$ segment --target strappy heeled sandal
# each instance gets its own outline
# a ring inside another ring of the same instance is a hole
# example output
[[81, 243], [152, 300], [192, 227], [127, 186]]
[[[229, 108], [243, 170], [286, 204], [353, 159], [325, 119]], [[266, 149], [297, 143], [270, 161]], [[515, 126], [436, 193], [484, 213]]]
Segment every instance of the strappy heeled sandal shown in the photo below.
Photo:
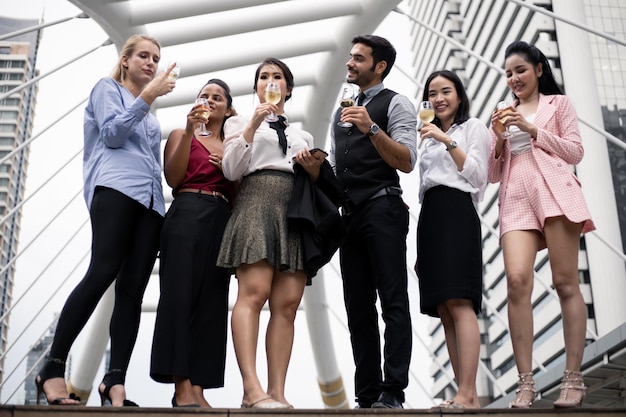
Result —
[[509, 404], [508, 408], [528, 408], [532, 407], [536, 397], [537, 393], [534, 387], [535, 385], [534, 381], [530, 379], [533, 377], [533, 372], [527, 373], [522, 373], [518, 375], [518, 388], [516, 391], [516, 395], [514, 400]]
[[[110, 396], [110, 391], [113, 386], [118, 385], [124, 385], [125, 381], [124, 375], [121, 369], [113, 369], [108, 372], [104, 377], [99, 388], [99, 392], [101, 400], [101, 405], [104, 406], [107, 401], [112, 405], [112, 400]], [[136, 403], [127, 399], [123, 399], [123, 406], [127, 406], [138, 407]]]
[[580, 407], [586, 394], [587, 387], [584, 384], [582, 373], [577, 371], [565, 370], [560, 391], [560, 396], [553, 404], [555, 408], [571, 408]]
[[37, 397], [36, 404], [39, 406], [42, 394], [46, 399], [47, 405], [80, 405], [80, 397], [79, 397], [72, 393], [67, 397], [59, 397], [51, 401], [45, 392], [44, 387], [45, 382], [51, 379], [60, 378], [65, 378], [65, 361], [55, 358], [49, 358], [46, 362], [35, 379], [35, 383], [37, 388]]

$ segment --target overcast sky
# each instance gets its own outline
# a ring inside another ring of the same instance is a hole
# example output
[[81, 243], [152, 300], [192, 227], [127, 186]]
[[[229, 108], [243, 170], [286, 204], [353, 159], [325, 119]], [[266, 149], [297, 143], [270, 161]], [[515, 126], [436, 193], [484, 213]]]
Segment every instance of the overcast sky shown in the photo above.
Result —
[[[88, 222], [57, 259], [52, 260], [65, 244], [64, 238], [89, 217], [80, 189], [82, 185], [82, 104], [60, 123], [48, 130], [32, 144], [26, 194], [29, 198], [51, 175], [67, 163], [60, 173], [24, 206], [20, 239], [20, 252], [29, 246], [18, 261], [13, 300], [17, 300], [37, 277], [41, 276], [33, 291], [29, 292], [15, 309], [11, 317], [9, 340], [10, 346], [21, 331], [25, 333], [8, 354], [5, 366], [7, 373], [11, 372], [61, 308], [69, 292], [82, 277], [87, 267], [87, 261], [79, 262], [90, 246], [90, 230]], [[92, 87], [99, 78], [108, 75], [117, 58], [114, 46], [108, 46], [40, 81], [33, 134], [38, 134], [71, 108], [87, 97]], [[104, 42], [108, 36], [90, 19], [76, 19], [44, 30], [37, 65], [41, 73], [46, 73]], [[152, 382], [148, 374], [154, 315], [146, 312], [142, 317], [140, 333], [127, 378], [128, 397], [144, 406], [169, 407], [174, 386]], [[304, 311], [296, 318], [296, 339], [287, 381], [287, 398], [298, 408], [322, 408]], [[354, 407], [353, 394], [353, 365], [342, 299], [340, 278], [330, 269], [325, 278], [334, 346], [350, 405]], [[35, 19], [44, 16], [46, 22], [77, 15], [81, 11], [65, 0], [22, 0], [0, 2], [0, 16]], [[206, 396], [212, 405], [218, 407], [239, 407], [242, 395], [241, 380], [229, 337], [225, 388], [207, 391]], [[401, 34], [408, 34], [407, 19], [392, 14], [376, 33], [389, 38], [398, 49], [398, 67], [410, 52], [400, 49], [393, 39]], [[422, 384], [431, 387], [428, 374], [431, 362], [418, 340], [414, 340], [412, 370]], [[433, 405], [432, 400], [412, 378], [407, 392], [407, 407], [426, 408]], [[15, 395], [9, 399], [25, 372], [23, 363], [2, 388], [2, 403], [22, 403], [22, 396]], [[409, 280], [414, 324], [422, 336], [426, 336], [429, 321], [419, 314], [416, 282]], [[153, 276], [144, 300], [146, 304], [155, 305], [158, 299], [158, 280]], [[408, 264], [414, 263], [415, 221], [410, 222]], [[27, 324], [53, 291], [59, 292], [36, 319], [37, 323], [24, 330]], [[265, 381], [264, 342], [260, 338], [258, 360], [260, 380]], [[413, 208], [417, 208], [417, 189], [405, 191], [405, 200]], [[394, 83], [407, 83], [402, 75], [392, 72], [385, 85], [394, 89]], [[83, 355], [84, 333], [71, 351], [75, 358]], [[69, 201], [68, 207], [36, 241], [36, 236]], [[100, 404], [95, 389], [88, 405]], [[238, 112], [249, 115], [250, 109], [238, 103]], [[231, 301], [236, 294], [236, 280], [231, 282]], [[97, 387], [103, 372], [101, 368], [93, 385]], [[405, 188], [409, 177], [403, 177]], [[68, 283], [60, 285], [69, 276]]]

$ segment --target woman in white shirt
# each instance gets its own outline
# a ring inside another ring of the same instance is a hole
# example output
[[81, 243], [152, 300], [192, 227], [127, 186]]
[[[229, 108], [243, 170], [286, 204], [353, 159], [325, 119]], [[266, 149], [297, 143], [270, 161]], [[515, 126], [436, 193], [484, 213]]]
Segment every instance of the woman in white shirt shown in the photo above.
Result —
[[[294, 85], [293, 76], [289, 68], [280, 60], [269, 57], [258, 66], [255, 77], [254, 88], [260, 102], [249, 121], [239, 115], [229, 118], [225, 125], [224, 157], [222, 163], [224, 175], [231, 181], [242, 180], [232, 215], [226, 227], [217, 265], [235, 270], [238, 281], [238, 296], [233, 308], [231, 321], [234, 347], [243, 380], [243, 392], [242, 408], [292, 408], [284, 394], [286, 375], [293, 343], [295, 315], [303, 294], [307, 279], [304, 269], [301, 235], [288, 227], [286, 211], [293, 187], [294, 178], [293, 163], [314, 157], [308, 151], [314, 144], [313, 137], [308, 133], [289, 124], [284, 113], [284, 102], [290, 98]], [[269, 301], [270, 317], [266, 334], [268, 373], [267, 391], [263, 389], [256, 372], [256, 358], [260, 312], [265, 302]], [[266, 103], [264, 93], [269, 81], [280, 84], [281, 98], [277, 104]], [[271, 113], [279, 115], [281, 121], [269, 123], [264, 118]]]
[[475, 383], [479, 357], [480, 336], [476, 314], [480, 313], [482, 298], [482, 252], [480, 223], [475, 206], [482, 198], [486, 186], [490, 138], [487, 127], [477, 119], [469, 117], [469, 100], [459, 76], [449, 70], [433, 72], [427, 79], [422, 100], [431, 102], [435, 111], [435, 120], [431, 123], [425, 123], [419, 133], [424, 142], [420, 162], [420, 182], [419, 197], [421, 205], [417, 233], [417, 255], [416, 270], [419, 280], [421, 313], [442, 319], [447, 347], [459, 390], [454, 398], [443, 402], [439, 407], [450, 408], [480, 408]]

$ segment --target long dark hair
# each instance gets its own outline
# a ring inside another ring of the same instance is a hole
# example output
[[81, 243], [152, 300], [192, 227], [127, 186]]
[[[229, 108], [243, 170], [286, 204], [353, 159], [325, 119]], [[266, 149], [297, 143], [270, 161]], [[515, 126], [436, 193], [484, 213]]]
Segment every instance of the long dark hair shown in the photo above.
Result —
[[[253, 91], [256, 92], [257, 85], [261, 70], [264, 66], [269, 65], [274, 65], [280, 68], [285, 78], [286, 84], [288, 90], [293, 91], [294, 85], [294, 78], [292, 72], [286, 64], [280, 60], [272, 57], [268, 57], [263, 60], [256, 69], [254, 82]], [[285, 98], [285, 102], [291, 98], [291, 93], [287, 93], [289, 94]]]
[[[423, 93], [423, 101], [429, 101], [428, 93], [430, 84], [434, 78], [440, 76], [447, 79], [453, 83], [457, 94], [460, 99], [459, 106], [454, 116], [453, 124], [462, 124], [470, 118], [469, 112], [470, 108], [470, 102], [463, 84], [461, 80], [456, 73], [448, 70], [439, 70], [430, 74], [426, 81]], [[433, 123], [440, 128], [442, 127], [439, 118], [434, 118]]]
[[512, 55], [518, 54], [526, 61], [536, 67], [538, 64], [542, 64], [542, 73], [538, 80], [538, 89], [540, 93], [546, 95], [563, 94], [555, 79], [548, 60], [544, 54], [535, 46], [523, 41], [515, 41], [508, 46], [505, 51], [505, 60]]
[[198, 97], [202, 92], [202, 91], [206, 86], [211, 84], [215, 84], [222, 88], [224, 92], [227, 102], [227, 109], [231, 109], [231, 115], [225, 116], [222, 122], [222, 125], [220, 129], [220, 137], [223, 141], [224, 137], [224, 125], [227, 119], [232, 116], [237, 114], [235, 110], [232, 105], [233, 101], [230, 88], [227, 83], [220, 79], [216, 78], [212, 78], [207, 81], [205, 85], [203, 85], [198, 94]]

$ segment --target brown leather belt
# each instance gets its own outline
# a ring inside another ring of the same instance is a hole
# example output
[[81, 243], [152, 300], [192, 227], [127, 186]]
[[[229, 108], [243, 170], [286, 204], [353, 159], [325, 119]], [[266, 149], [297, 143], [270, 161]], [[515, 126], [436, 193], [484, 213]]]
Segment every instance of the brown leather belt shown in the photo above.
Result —
[[185, 188], [178, 190], [177, 193], [193, 193], [212, 196], [223, 199], [225, 202], [230, 203], [228, 198], [222, 193], [218, 191], [210, 191], [198, 189], [188, 188]]

